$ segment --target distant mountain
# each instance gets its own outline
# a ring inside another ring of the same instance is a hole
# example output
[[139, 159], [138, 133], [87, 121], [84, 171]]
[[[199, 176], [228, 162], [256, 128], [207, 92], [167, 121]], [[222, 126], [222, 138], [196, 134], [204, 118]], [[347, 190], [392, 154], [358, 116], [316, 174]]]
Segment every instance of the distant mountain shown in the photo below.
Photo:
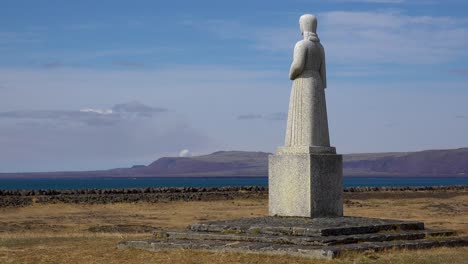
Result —
[[350, 176], [367, 176], [371, 175], [380, 176], [443, 176], [468, 177], [468, 148], [459, 148], [461, 149], [443, 150], [429, 150], [417, 152], [397, 153], [380, 153], [358, 154], [350, 154], [344, 156], [344, 174]]
[[[268, 176], [268, 155], [271, 153], [259, 152], [231, 151], [219, 151], [212, 154], [192, 157], [167, 157], [161, 158], [146, 166], [142, 165], [137, 165], [130, 168], [121, 168], [98, 171], [64, 172], [13, 173], [0, 173], [0, 178], [70, 178], [93, 177], [257, 177]], [[349, 154], [344, 155], [344, 175], [357, 177], [376, 176], [385, 176], [402, 177], [409, 176], [416, 177], [420, 176], [429, 177], [468, 177], [468, 147], [450, 150], [429, 150], [417, 152]]]
[[185, 158], [162, 158], [152, 163], [145, 168], [145, 172], [152, 173], [156, 172], [161, 175], [176, 176], [267, 176], [267, 165], [269, 153], [259, 152], [225, 151], [220, 151], [207, 155]]

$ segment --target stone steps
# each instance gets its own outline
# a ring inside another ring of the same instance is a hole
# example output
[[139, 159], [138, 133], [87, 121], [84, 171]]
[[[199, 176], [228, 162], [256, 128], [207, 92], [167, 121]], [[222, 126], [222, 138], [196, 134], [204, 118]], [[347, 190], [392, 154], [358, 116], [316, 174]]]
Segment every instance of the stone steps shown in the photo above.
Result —
[[219, 252], [233, 252], [267, 254], [282, 254], [314, 258], [333, 258], [339, 256], [345, 252], [378, 251], [390, 249], [419, 249], [446, 246], [468, 246], [468, 237], [455, 237], [455, 232], [446, 230], [425, 230], [422, 222], [352, 217], [318, 218], [283, 217], [261, 217], [222, 221], [214, 221], [195, 224], [182, 231], [159, 231], [155, 233], [153, 239], [138, 241], [124, 241], [119, 244], [119, 248], [138, 248], [150, 250], [185, 249]]
[[461, 237], [453, 237], [432, 239], [410, 240], [391, 241], [379, 242], [369, 242], [336, 246], [328, 247], [322, 249], [327, 252], [327, 255], [331, 255], [331, 257], [336, 257], [340, 255], [345, 252], [356, 252], [371, 251], [378, 252], [386, 250], [395, 249], [409, 249], [407, 250], [425, 249], [439, 247], [464, 247], [468, 246], [468, 236]]
[[196, 232], [211, 232], [234, 233], [266, 234], [273, 235], [310, 236], [331, 236], [346, 235], [375, 233], [384, 231], [407, 230], [424, 230], [424, 223], [420, 222], [375, 219], [355, 217], [317, 218], [298, 218], [276, 217], [263, 217], [265, 218], [243, 219], [224, 221], [214, 221], [189, 225], [189, 229]]
[[297, 256], [311, 258], [324, 258], [329, 259], [337, 257], [347, 252], [380, 251], [395, 249], [423, 249], [435, 247], [445, 247], [468, 246], [468, 237], [454, 237], [452, 238], [412, 240], [411, 241], [403, 240], [398, 241], [368, 242], [324, 247], [322, 246], [311, 246], [284, 244], [253, 242], [230, 241], [220, 240], [157, 240], [135, 241], [123, 241], [119, 243], [118, 248], [121, 249], [134, 248], [157, 251], [172, 249], [183, 249], [213, 252], [225, 252], [248, 253], [275, 255], [284, 255]]
[[159, 239], [190, 240], [218, 240], [233, 241], [254, 242], [283, 244], [306, 245], [333, 245], [348, 244], [366, 242], [376, 242], [400, 240], [414, 240], [428, 238], [438, 236], [451, 236], [455, 234], [455, 232], [446, 230], [416, 230], [418, 231], [383, 233], [378, 233], [336, 236], [298, 236], [254, 234], [245, 233], [241, 234], [218, 233], [212, 232], [176, 231], [158, 231], [154, 233], [155, 237]]

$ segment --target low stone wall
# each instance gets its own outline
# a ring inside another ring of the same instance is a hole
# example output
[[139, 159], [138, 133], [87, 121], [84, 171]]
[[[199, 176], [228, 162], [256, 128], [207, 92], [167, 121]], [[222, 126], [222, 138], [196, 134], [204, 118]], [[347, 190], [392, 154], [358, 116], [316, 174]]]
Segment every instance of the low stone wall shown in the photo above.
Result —
[[407, 186], [401, 187], [352, 187], [344, 188], [344, 192], [374, 192], [397, 191], [468, 191], [468, 185], [457, 185], [453, 186], [419, 186], [411, 187]]
[[[244, 199], [266, 199], [268, 196], [268, 188], [259, 186], [247, 186], [243, 187], [230, 187], [208, 188], [204, 187], [198, 188], [191, 187], [157, 188], [109, 189], [92, 189], [70, 190], [0, 190], [0, 207], [19, 207], [26, 206], [36, 203], [64, 203], [87, 204], [125, 203], [148, 202], [153, 203], [157, 202], [180, 201], [198, 201]], [[439, 186], [417, 187], [352, 187], [344, 189], [345, 195], [353, 193], [406, 192], [427, 192], [433, 191], [440, 192], [463, 191], [468, 191], [468, 185], [461, 186]]]
[[157, 202], [180, 201], [198, 201], [242, 199], [267, 198], [267, 187], [249, 186], [246, 187], [231, 187], [209, 188], [196, 188], [190, 187], [172, 188], [110, 189], [92, 189], [70, 190], [0, 190], [0, 207], [18, 207], [30, 205], [33, 203], [64, 203], [99, 204], [116, 203]]

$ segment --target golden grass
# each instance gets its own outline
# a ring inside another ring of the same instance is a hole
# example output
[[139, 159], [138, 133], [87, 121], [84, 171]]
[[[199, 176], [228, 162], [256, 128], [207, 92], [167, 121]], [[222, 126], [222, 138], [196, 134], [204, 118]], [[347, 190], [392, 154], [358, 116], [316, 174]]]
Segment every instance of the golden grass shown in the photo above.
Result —
[[[118, 250], [116, 246], [119, 240], [130, 239], [150, 238], [149, 232], [138, 233], [140, 227], [151, 227], [165, 229], [181, 229], [196, 221], [231, 219], [237, 218], [262, 216], [267, 213], [267, 200], [235, 200], [231, 201], [207, 201], [187, 202], [119, 204], [104, 205], [38, 204], [22, 208], [0, 208], [0, 263], [115, 263], [271, 263], [397, 263], [468, 263], [468, 250], [464, 248], [446, 248], [412, 251], [391, 251], [384, 253], [350, 254], [331, 261], [313, 260], [283, 256], [270, 256], [246, 254], [216, 253], [209, 253], [180, 250], [153, 252], [138, 250]], [[353, 200], [350, 206], [345, 207], [345, 215], [424, 221], [429, 228], [442, 228], [453, 229], [463, 233], [468, 233], [468, 194], [461, 193], [453, 198], [377, 199]], [[90, 229], [97, 226], [131, 226], [124, 232], [91, 232]]]
[[363, 201], [355, 201], [362, 205], [362, 207], [349, 207], [345, 206], [344, 211], [345, 215], [352, 216], [409, 220], [424, 221], [426, 228], [437, 229], [447, 229], [456, 230], [460, 233], [468, 234], [468, 194], [462, 193], [459, 195], [448, 199], [432, 198], [394, 199], [396, 200], [386, 199], [370, 199]]
[[120, 224], [147, 225], [161, 228], [178, 229], [183, 228], [196, 221], [230, 219], [244, 217], [253, 217], [262, 216], [267, 213], [267, 200], [232, 200], [230, 201], [209, 201], [157, 203], [153, 204], [143, 203], [123, 203], [99, 205], [65, 204], [35, 204], [31, 206], [22, 208], [6, 208], [0, 209], [0, 224], [6, 224], [15, 225], [15, 232], [50, 232], [51, 230], [59, 232], [80, 232], [94, 226], [103, 225], [116, 225]]
[[4, 241], [0, 242], [0, 263], [65, 263], [69, 264], [94, 263], [159, 263], [164, 264], [187, 263], [267, 263], [271, 264], [290, 263], [325, 263], [336, 264], [341, 263], [345, 264], [356, 263], [435, 263], [467, 263], [468, 251], [462, 248], [443, 248], [427, 250], [409, 251], [391, 251], [384, 253], [350, 254], [338, 259], [329, 261], [319, 260], [312, 260], [294, 257], [280, 256], [270, 256], [249, 254], [215, 253], [198, 252], [185, 250], [178, 250], [155, 252], [134, 249], [126, 250], [116, 250], [116, 245], [120, 238], [116, 237], [96, 237], [83, 238], [27, 239], [12, 240], [17, 244], [4, 245]]

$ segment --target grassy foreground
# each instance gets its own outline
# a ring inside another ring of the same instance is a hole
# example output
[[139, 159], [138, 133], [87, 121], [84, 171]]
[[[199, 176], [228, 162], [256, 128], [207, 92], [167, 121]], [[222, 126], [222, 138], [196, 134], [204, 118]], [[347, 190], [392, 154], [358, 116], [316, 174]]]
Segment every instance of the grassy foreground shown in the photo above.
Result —
[[[468, 263], [468, 248], [447, 248], [413, 251], [391, 251], [384, 253], [371, 253], [347, 255], [332, 261], [313, 260], [289, 257], [242, 254], [205, 253], [181, 250], [158, 252], [151, 252], [139, 250], [117, 250], [116, 243], [123, 239], [149, 238], [153, 229], [181, 229], [194, 222], [208, 220], [215, 220], [262, 216], [267, 213], [267, 199], [254, 200], [206, 201], [186, 202], [119, 204], [100, 205], [46, 204], [36, 204], [22, 208], [0, 208], [0, 263], [163, 263], [346, 263]], [[347, 199], [345, 207], [345, 215], [425, 221], [427, 228], [451, 229], [468, 234], [468, 192], [458, 192], [448, 196], [422, 192], [409, 198], [402, 192], [393, 192], [386, 195], [379, 194]]]

